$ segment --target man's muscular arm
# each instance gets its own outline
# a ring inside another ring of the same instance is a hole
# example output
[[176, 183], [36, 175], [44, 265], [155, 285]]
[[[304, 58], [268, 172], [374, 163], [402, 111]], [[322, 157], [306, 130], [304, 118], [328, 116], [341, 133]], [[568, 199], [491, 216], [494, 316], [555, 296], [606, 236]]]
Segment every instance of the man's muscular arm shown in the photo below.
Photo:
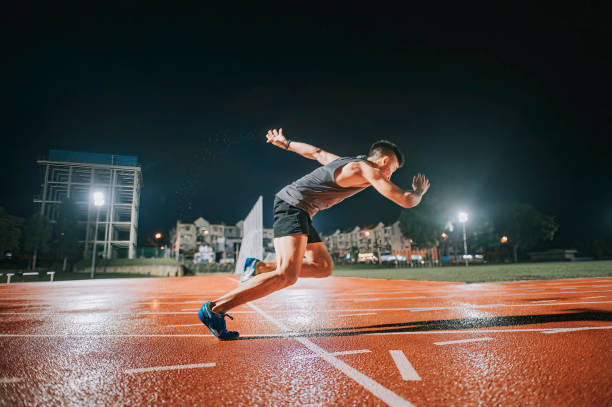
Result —
[[366, 163], [360, 163], [359, 167], [360, 175], [375, 188], [381, 194], [404, 208], [411, 208], [416, 206], [420, 203], [422, 196], [426, 193], [430, 186], [429, 181], [424, 175], [419, 174], [413, 178], [413, 191], [405, 191], [401, 188], [393, 183], [378, 169]]
[[277, 131], [276, 129], [267, 131], [267, 143], [271, 143], [279, 147], [299, 154], [307, 158], [316, 160], [323, 165], [324, 165], [340, 157], [339, 156], [325, 151], [317, 147], [304, 143], [293, 141], [288, 141], [282, 132], [282, 128]]

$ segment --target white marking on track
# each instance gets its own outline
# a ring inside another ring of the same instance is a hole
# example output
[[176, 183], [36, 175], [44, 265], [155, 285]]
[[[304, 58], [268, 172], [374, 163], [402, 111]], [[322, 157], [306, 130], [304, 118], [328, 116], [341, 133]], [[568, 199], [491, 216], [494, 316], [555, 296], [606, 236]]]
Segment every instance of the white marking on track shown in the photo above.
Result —
[[[328, 313], [341, 312], [366, 312], [389, 311], [420, 311], [465, 308], [465, 305], [424, 308], [378, 308], [356, 309], [335, 309], [315, 310], [314, 312]], [[612, 303], [612, 301], [584, 301], [580, 302], [569, 302], [549, 304], [497, 304], [471, 305], [470, 308], [488, 308], [511, 307], [548, 306], [574, 305], [589, 304], [603, 304]], [[34, 315], [38, 316], [61, 315], [71, 314], [70, 310], [63, 312], [0, 312], [0, 315]], [[139, 312], [138, 315], [163, 315], [186, 314], [200, 310], [194, 309], [189, 311], [150, 312], [147, 311]], [[133, 312], [110, 311], [103, 311], [91, 310], [90, 313], [107, 313], [119, 315], [133, 315]], [[255, 311], [231, 311], [231, 314], [249, 314], [256, 313]], [[268, 312], [281, 312], [286, 313], [286, 310], [268, 310]], [[82, 310], [76, 310], [78, 313]]]
[[593, 297], [584, 297], [581, 299], [593, 299], [600, 298], [604, 298], [607, 296], [595, 296]]
[[23, 378], [13, 377], [8, 377], [4, 378], [0, 378], [0, 384], [9, 384], [18, 383], [23, 381]]
[[[361, 350], [343, 351], [327, 353], [327, 355], [335, 356], [350, 355], [355, 354], [370, 353], [371, 351], [367, 349], [366, 349]], [[309, 354], [311, 355], [306, 355], [297, 357], [297, 359], [306, 358], [317, 358], [321, 356], [317, 354]]]
[[[323, 349], [306, 338], [300, 337], [295, 337], [296, 340], [346, 375], [362, 386], [367, 390], [387, 404], [393, 406], [412, 406], [414, 405], [382, 385], [334, 356], [330, 355]], [[267, 319], [283, 331], [288, 331], [288, 328], [283, 324], [275, 319], [266, 312], [254, 305], [248, 302], [248, 305]]]
[[201, 304], [204, 302], [201, 300], [195, 300], [193, 301], [172, 302], [135, 302], [132, 304], [147, 305], [153, 305], [151, 304], [160, 305], [171, 305], [192, 304]]
[[[440, 334], [449, 333], [458, 334], [462, 333], [469, 334], [496, 333], [511, 333], [534, 332], [545, 333], [557, 328], [532, 328], [530, 329], [491, 329], [473, 330], [441, 331], [436, 331], [422, 332], [418, 331], [412, 332], [370, 332], [363, 335], [408, 335], [431, 334]], [[575, 328], [578, 330], [599, 330], [612, 329], [612, 326], [598, 326], [596, 327], [585, 327]], [[571, 328], [562, 328], [565, 329], [573, 329]], [[553, 334], [557, 332], [549, 332]]]
[[348, 314], [338, 315], [338, 317], [344, 317], [357, 316], [372, 315], [376, 315], [375, 311], [370, 313], [360, 313]]
[[562, 333], [567, 332], [571, 332], [588, 330], [612, 328], [612, 327], [576, 327], [572, 328], [553, 328], [542, 330], [542, 332], [540, 333], [547, 334]]
[[187, 369], [200, 368], [211, 367], [215, 367], [217, 363], [201, 363], [199, 364], [178, 365], [172, 366], [162, 366], [146, 368], [128, 369], [123, 372], [129, 374], [139, 373], [161, 371], [174, 370]]
[[394, 362], [399, 371], [401, 376], [404, 381], [420, 381], [421, 378], [406, 357], [402, 350], [388, 350]]
[[[528, 332], [547, 333], [556, 333], [555, 329], [578, 330], [603, 330], [612, 329], [612, 325], [608, 326], [583, 327], [571, 328], [542, 328], [520, 329], [497, 329], [465, 330], [421, 331], [397, 332], [375, 332], [359, 333], [365, 335], [435, 335], [440, 334], [444, 335], [453, 334], [472, 334], [495, 333], [524, 333]], [[164, 337], [168, 338], [177, 337], [215, 337], [211, 334], [14, 334], [0, 333], [0, 338], [26, 337], [41, 338], [124, 338]], [[302, 335], [303, 333], [292, 331], [275, 334], [242, 334], [241, 337], [262, 338], [270, 337], [281, 338], [291, 338]]]
[[438, 342], [434, 342], [435, 345], [440, 345], [438, 346], [446, 345], [464, 343], [474, 342], [485, 341], [493, 340], [493, 338], [487, 337], [484, 337], [480, 338], [473, 338], [460, 340], [448, 341]]
[[382, 301], [402, 300], [415, 299], [428, 299], [432, 297], [426, 297], [420, 296], [422, 297], [396, 297], [376, 298], [367, 298], [353, 299], [349, 301], [358, 302]]
[[167, 327], [182, 327], [199, 326], [205, 326], [201, 323], [197, 324], [190, 324], [174, 325], [167, 325]]

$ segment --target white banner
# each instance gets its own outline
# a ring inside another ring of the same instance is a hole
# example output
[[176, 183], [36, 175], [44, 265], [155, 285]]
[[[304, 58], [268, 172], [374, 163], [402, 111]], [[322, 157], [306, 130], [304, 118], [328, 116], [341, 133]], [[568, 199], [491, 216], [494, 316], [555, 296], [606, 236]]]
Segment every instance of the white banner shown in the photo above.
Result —
[[235, 274], [240, 274], [243, 270], [245, 261], [249, 257], [254, 257], [262, 260], [264, 252], [263, 247], [263, 199], [260, 195], [257, 201], [244, 221], [242, 241], [235, 269]]

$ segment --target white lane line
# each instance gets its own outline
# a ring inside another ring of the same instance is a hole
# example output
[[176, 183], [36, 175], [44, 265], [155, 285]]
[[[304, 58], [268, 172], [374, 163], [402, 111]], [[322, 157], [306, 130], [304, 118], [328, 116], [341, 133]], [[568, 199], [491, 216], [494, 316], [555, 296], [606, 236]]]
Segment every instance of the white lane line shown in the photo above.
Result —
[[11, 384], [21, 382], [23, 381], [23, 378], [13, 377], [8, 377], [4, 378], [0, 378], [0, 384]]
[[[497, 333], [535, 332], [546, 333], [554, 329], [588, 330], [603, 330], [612, 329], [612, 326], [598, 326], [594, 327], [563, 328], [543, 328], [521, 329], [486, 329], [478, 330], [434, 331], [424, 332], [426, 331], [402, 332], [372, 332], [364, 333], [364, 335], [408, 335], [431, 334], [437, 334], [448, 333], [459, 334], [463, 333], [468, 334]], [[549, 333], [555, 333], [554, 331]]]
[[575, 302], [553, 303], [546, 304], [542, 303], [516, 304], [483, 304], [485, 305], [466, 304], [443, 307], [417, 308], [409, 308], [404, 310], [409, 310], [412, 312], [439, 310], [464, 309], [467, 308], [489, 308], [512, 307], [518, 307], [541, 306], [553, 306], [570, 305], [591, 304], [612, 303], [612, 301], [601, 301], [597, 302], [593, 301], [586, 301], [582, 302]]
[[607, 296], [596, 296], [592, 297], [585, 297], [581, 299], [593, 299], [600, 298], [604, 298]]
[[550, 300], [533, 300], [530, 302], [535, 303], [550, 302], [554, 301], [558, 301], [559, 300], [552, 299]]
[[[359, 332], [359, 334], [368, 335], [401, 335], [462, 334], [504, 333], [522, 333], [526, 332], [551, 333], [556, 329], [573, 330], [605, 330], [612, 329], [612, 325], [608, 326], [581, 327], [571, 328], [542, 328], [520, 329], [492, 329], [470, 330], [453, 330], [431, 331], [388, 332]], [[0, 333], [0, 338], [12, 338], [17, 337], [24, 338], [28, 337], [39, 338], [126, 338], [134, 337], [136, 338], [149, 337], [163, 337], [167, 338], [178, 337], [215, 337], [211, 334], [12, 334]], [[242, 337], [257, 338], [266, 338], [270, 337], [279, 338], [292, 338], [305, 335], [303, 333], [292, 331], [275, 334], [241, 334]]]
[[414, 299], [427, 299], [432, 297], [418, 296], [420, 297], [397, 297], [375, 298], [368, 298], [350, 299], [346, 299], [346, 301], [359, 302], [364, 302], [385, 301], [403, 300]]
[[[370, 353], [371, 351], [367, 349], [366, 349], [361, 350], [343, 351], [327, 353], [327, 355], [335, 356], [350, 355], [355, 354]], [[317, 358], [321, 356], [317, 354], [309, 354], [311, 355], [306, 355], [297, 357], [296, 359], [309, 358]]]
[[215, 367], [217, 363], [201, 363], [199, 364], [178, 365], [172, 366], [162, 366], [146, 368], [128, 369], [123, 372], [129, 374], [160, 371], [174, 370], [185, 369], [201, 368], [210, 367]]
[[[569, 292], [551, 291], [537, 291], [539, 292], [519, 293], [504, 293], [482, 294], [468, 293], [470, 292], [456, 294], [437, 296], [402, 297], [373, 298], [374, 301], [405, 299], [438, 299], [457, 298], [468, 297], [472, 298], [491, 297], [520, 296], [526, 296], [534, 294], [551, 295], [567, 294]], [[361, 299], [347, 298], [337, 298], [332, 301], [337, 301], [366, 302], [372, 300], [365, 298]], [[587, 290], [583, 291], [575, 291], [581, 293], [591, 293], [610, 292], [611, 290]]]
[[[347, 376], [352, 379], [374, 395], [390, 406], [413, 406], [413, 404], [406, 400], [377, 382], [347, 364], [334, 356], [330, 355], [323, 349], [304, 337], [295, 337], [295, 339], [314, 353], [318, 355]], [[290, 331], [285, 325], [277, 321], [267, 313], [251, 303], [246, 304], [259, 313], [283, 331]]]
[[[0, 315], [28, 315], [43, 316], [66, 315], [72, 314], [74, 312], [82, 313], [84, 311], [76, 309], [72, 311], [54, 312], [0, 312]], [[186, 311], [151, 312], [147, 311], [139, 311], [137, 315], [180, 315], [191, 314], [195, 311], [184, 312]], [[102, 311], [95, 309], [90, 310], [86, 310], [90, 313], [99, 313], [121, 315], [134, 315], [134, 312], [125, 312], [109, 310], [110, 311]], [[255, 311], [231, 311], [231, 314], [255, 314]], [[338, 310], [338, 312], [347, 311], [345, 310]], [[194, 310], [199, 312], [199, 309]]]
[[[329, 313], [340, 312], [367, 312], [390, 311], [418, 311], [437, 310], [465, 308], [465, 304], [456, 306], [421, 308], [380, 308], [358, 309], [332, 309], [318, 310], [313, 312]], [[574, 305], [591, 304], [603, 304], [612, 303], [612, 301], [585, 301], [581, 302], [569, 302], [549, 304], [496, 304], [470, 305], [471, 308], [487, 308], [510, 307], [548, 306]], [[63, 312], [43, 312], [39, 313], [27, 312], [0, 312], [0, 315], [34, 315], [38, 316], [61, 315], [66, 315], [71, 313], [71, 311]], [[194, 309], [190, 311], [149, 312], [139, 312], [139, 315], [161, 315], [188, 314], [200, 309]], [[133, 315], [133, 312], [107, 311], [90, 310], [91, 313], [110, 313], [118, 315]], [[231, 314], [249, 314], [256, 313], [255, 311], [232, 311]], [[281, 312], [286, 313], [288, 310], [269, 310], [266, 312]], [[75, 310], [80, 312], [83, 310]]]
[[562, 333], [567, 332], [571, 332], [588, 330], [597, 329], [601, 329], [612, 328], [610, 327], [577, 327], [573, 328], [553, 328], [542, 330], [542, 332], [540, 333], [547, 334]]
[[197, 324], [190, 324], [174, 325], [167, 325], [167, 327], [182, 327], [199, 326], [205, 326], [201, 323]]
[[192, 301], [174, 302], [135, 302], [132, 304], [145, 305], [171, 305], [192, 304], [201, 304], [204, 302], [201, 300], [196, 300]]
[[493, 340], [493, 338], [487, 337], [483, 337], [479, 338], [473, 338], [460, 340], [448, 341], [438, 342], [434, 342], [435, 345], [441, 345], [439, 346], [445, 345], [463, 343], [473, 342], [486, 341]]
[[376, 315], [376, 313], [374, 312], [370, 313], [362, 313], [346, 314], [338, 315], [338, 317], [344, 317], [357, 316], [372, 315]]
[[421, 378], [413, 367], [408, 360], [402, 350], [389, 350], [389, 352], [404, 381], [420, 381]]

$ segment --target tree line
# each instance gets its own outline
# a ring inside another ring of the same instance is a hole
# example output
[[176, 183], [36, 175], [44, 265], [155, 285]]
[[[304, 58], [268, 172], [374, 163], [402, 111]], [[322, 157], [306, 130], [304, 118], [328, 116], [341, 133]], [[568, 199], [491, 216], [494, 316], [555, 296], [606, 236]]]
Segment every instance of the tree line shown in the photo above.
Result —
[[51, 222], [49, 218], [37, 212], [24, 219], [10, 214], [2, 207], [0, 207], [0, 254], [3, 260], [10, 258], [17, 263], [21, 260], [27, 259], [30, 268], [36, 269], [39, 255], [44, 255], [49, 258], [63, 261], [63, 269], [65, 270], [68, 263], [81, 259], [83, 254], [79, 242], [80, 237], [77, 221], [75, 217], [76, 209], [68, 198], [64, 203], [64, 210], [62, 210], [60, 216], [56, 222]]
[[[470, 219], [465, 223], [468, 248], [468, 254], [481, 253], [500, 259], [509, 257], [516, 263], [520, 257], [544, 242], [553, 240], [559, 226], [554, 217], [541, 212], [530, 204], [515, 202], [490, 205], [485, 213], [471, 214]], [[403, 235], [413, 240], [415, 246], [422, 249], [437, 248], [443, 252], [448, 251], [449, 247], [457, 254], [463, 255], [463, 229], [455, 209], [436, 195], [430, 195], [417, 207], [401, 211], [399, 221]]]

